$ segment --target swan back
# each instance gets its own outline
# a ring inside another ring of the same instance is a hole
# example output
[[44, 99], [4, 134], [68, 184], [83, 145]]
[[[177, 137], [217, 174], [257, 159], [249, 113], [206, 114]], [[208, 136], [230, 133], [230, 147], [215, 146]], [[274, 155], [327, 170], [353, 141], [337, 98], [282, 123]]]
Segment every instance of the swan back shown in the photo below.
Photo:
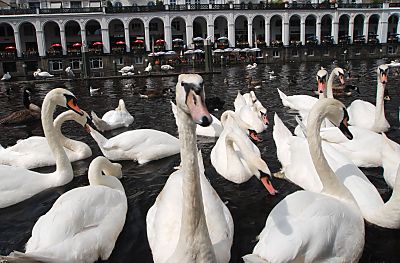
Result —
[[[387, 138], [386, 134], [382, 133], [382, 152], [381, 150], [382, 158], [382, 167], [384, 168], [384, 172], [383, 175], [386, 182], [392, 189], [395, 187], [395, 183], [397, 172], [397, 168], [400, 164], [400, 145], [396, 143], [388, 138]], [[399, 188], [400, 190], [400, 185]]]
[[[118, 163], [111, 163], [106, 157], [100, 156], [93, 160], [90, 164], [88, 173], [89, 181], [90, 185], [101, 185], [109, 187], [116, 190], [125, 191], [121, 183], [117, 178], [122, 178], [122, 166]], [[105, 175], [102, 174], [103, 171]]]

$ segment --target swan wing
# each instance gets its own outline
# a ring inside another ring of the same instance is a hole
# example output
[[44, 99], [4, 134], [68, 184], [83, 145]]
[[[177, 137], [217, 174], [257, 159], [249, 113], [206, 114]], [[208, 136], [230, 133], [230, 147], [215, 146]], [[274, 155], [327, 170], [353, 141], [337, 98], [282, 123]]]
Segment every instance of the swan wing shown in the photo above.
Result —
[[277, 89], [283, 105], [290, 108], [295, 110], [309, 112], [313, 106], [318, 100], [319, 99], [308, 95], [294, 95], [288, 96], [284, 93], [278, 89]]
[[94, 262], [99, 258], [106, 260], [110, 255], [115, 244], [116, 240], [124, 225], [127, 211], [127, 202], [125, 194], [121, 191], [109, 188], [105, 186], [88, 186], [74, 189], [64, 194], [56, 201], [51, 209], [37, 221], [32, 231], [32, 235], [26, 246], [26, 253], [39, 253], [45, 256], [50, 256], [54, 258], [67, 259], [74, 262]]
[[351, 125], [363, 127], [369, 129], [374, 125], [375, 119], [375, 107], [372, 103], [360, 100], [356, 100], [351, 103], [351, 104], [347, 109], [349, 115], [349, 119], [348, 123]]
[[120, 125], [120, 127], [124, 127], [123, 126], [127, 127], [131, 124], [133, 123], [134, 119], [132, 115], [129, 112], [125, 111], [119, 111], [114, 110], [106, 112], [101, 119], [112, 126]]

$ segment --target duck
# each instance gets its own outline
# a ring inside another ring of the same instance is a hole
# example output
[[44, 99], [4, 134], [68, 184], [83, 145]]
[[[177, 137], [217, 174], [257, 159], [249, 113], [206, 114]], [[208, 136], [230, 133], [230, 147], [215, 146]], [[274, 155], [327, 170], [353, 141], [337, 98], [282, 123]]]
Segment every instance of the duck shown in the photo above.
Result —
[[2, 81], [6, 81], [10, 80], [12, 76], [11, 75], [9, 72], [6, 72], [1, 79]]
[[[400, 179], [395, 181], [391, 198], [385, 203], [375, 186], [370, 182], [366, 176], [353, 162], [330, 145], [323, 141], [321, 142], [322, 147], [319, 151], [319, 156], [323, 153], [333, 171], [340, 182], [342, 182], [354, 198], [365, 220], [380, 227], [392, 229], [400, 229], [400, 198], [399, 194], [400, 184]], [[314, 119], [323, 117], [317, 111], [324, 112], [323, 104], [329, 104], [331, 99], [326, 98], [319, 102], [320, 107], [315, 109], [312, 116], [310, 112], [307, 128], [307, 139], [303, 137], [293, 136], [276, 114], [273, 132], [273, 136], [277, 149], [277, 155], [282, 167], [282, 173], [286, 179], [308, 191], [320, 194], [323, 189], [323, 184], [313, 163], [311, 152], [307, 146], [307, 140], [316, 136], [311, 126], [316, 124], [321, 125]], [[343, 110], [343, 121], [341, 125], [337, 125], [342, 133], [349, 139], [353, 138], [353, 135], [346, 124], [348, 121], [348, 114]], [[320, 134], [319, 126], [313, 127], [318, 130], [318, 140], [322, 140]]]
[[254, 80], [252, 76], [249, 76], [248, 80], [248, 84], [249, 88], [257, 89], [261, 88], [263, 83], [265, 83], [265, 81], [259, 80]]
[[153, 257], [154, 263], [167, 262], [193, 262], [194, 258], [198, 262], [229, 262], [231, 253], [230, 251], [233, 239], [234, 228], [232, 216], [227, 208], [204, 175], [204, 167], [201, 156], [197, 148], [195, 130], [196, 124], [207, 126], [211, 124], [212, 119], [205, 105], [203, 82], [202, 77], [196, 74], [180, 74], [176, 87], [176, 96], [179, 134], [181, 158], [181, 168], [170, 175], [165, 185], [147, 214], [146, 219], [147, 236]]
[[42, 71], [39, 67], [34, 73], [33, 71], [33, 75], [36, 79], [38, 77], [42, 78], [53, 77], [55, 76], [49, 73], [50, 72]]
[[362, 100], [358, 99], [353, 101], [347, 108], [349, 116], [349, 124], [355, 126], [363, 127], [363, 128], [371, 130], [375, 132], [386, 132], [390, 127], [390, 125], [386, 119], [385, 114], [383, 96], [384, 98], [384, 92], [388, 79], [388, 70], [389, 68], [387, 64], [382, 64], [378, 66], [376, 71], [377, 75], [377, 86], [376, 101], [375, 105], [369, 102]]
[[139, 91], [139, 97], [142, 98], [147, 99], [151, 99], [163, 97], [167, 96], [168, 94], [172, 92], [172, 89], [167, 87], [162, 89], [162, 90], [155, 89], [149, 90], [145, 89], [148, 88], [145, 86], [144, 88]]
[[150, 62], [149, 61], [148, 65], [144, 70], [145, 73], [146, 71], [149, 75], [152, 70], [152, 66]]
[[72, 167], [60, 141], [56, 139], [58, 134], [53, 124], [53, 115], [57, 105], [72, 110], [78, 114], [83, 115], [83, 111], [78, 106], [76, 97], [68, 90], [60, 88], [56, 88], [48, 92], [44, 99], [41, 113], [41, 117], [44, 134], [56, 161], [56, 172], [45, 174], [28, 170], [24, 168], [0, 165], [0, 208], [8, 207], [32, 197], [32, 196], [49, 188], [60, 186], [69, 183], [74, 177]]
[[134, 117], [130, 114], [126, 108], [126, 107], [125, 103], [123, 99], [119, 99], [119, 103], [117, 108], [115, 110], [111, 110], [107, 112], [103, 115], [101, 119], [100, 119], [94, 111], [91, 112], [92, 120], [97, 129], [103, 132], [106, 131], [115, 129], [123, 127], [128, 127], [133, 123], [134, 119]]
[[118, 71], [121, 73], [135, 72], [134, 71], [134, 66], [132, 65], [128, 66], [125, 66]]
[[[0, 165], [7, 165], [29, 169], [47, 166], [55, 165], [56, 162], [46, 138], [41, 136], [33, 136], [26, 139], [20, 140], [14, 145], [0, 150]], [[80, 141], [71, 139], [64, 136], [61, 131], [61, 127], [64, 122], [71, 120], [75, 121], [84, 127], [85, 127], [87, 122], [91, 123], [89, 117], [83, 110], [84, 115], [80, 115], [71, 110], [68, 110], [58, 115], [53, 124], [56, 131], [56, 138], [61, 142], [70, 162], [73, 162], [91, 157], [92, 153], [91, 148], [85, 143]]]
[[[307, 133], [308, 146], [310, 154], [311, 163], [316, 171], [315, 175], [321, 180], [322, 191], [317, 193], [307, 190], [297, 191], [287, 196], [275, 206], [269, 214], [264, 227], [259, 236], [258, 242], [255, 246], [253, 252], [243, 257], [244, 262], [339, 262], [358, 262], [363, 252], [365, 240], [364, 220], [353, 196], [337, 177], [322, 152], [319, 134], [319, 128], [324, 118], [329, 117], [333, 123], [340, 124], [344, 115], [343, 111], [344, 105], [335, 99], [324, 99], [317, 102], [310, 113], [313, 118], [308, 122]], [[296, 172], [304, 178], [309, 177], [306, 170], [300, 169]]]
[[168, 70], [172, 70], [175, 68], [170, 65], [161, 65], [161, 70], [168, 71]]
[[88, 126], [91, 137], [95, 140], [104, 156], [113, 161], [128, 160], [136, 161], [141, 164], [171, 156], [179, 153], [179, 140], [175, 137], [165, 132], [152, 129], [140, 129], [132, 130], [121, 133], [114, 137], [107, 139], [100, 133], [89, 125]]
[[360, 94], [359, 86], [351, 84], [345, 84], [347, 85], [333, 86], [333, 93], [335, 97], [340, 96], [351, 96], [353, 93], [353, 91], [358, 92], [356, 93]]
[[62, 194], [47, 213], [40, 217], [33, 227], [31, 236], [26, 244], [24, 253], [15, 251], [3, 259], [13, 262], [18, 259], [33, 262], [94, 262], [99, 259], [106, 260], [110, 257], [118, 237], [122, 230], [125, 223], [127, 211], [127, 199], [122, 183], [117, 179], [122, 177], [121, 165], [117, 163], [112, 163], [103, 156], [98, 156], [91, 162], [88, 171], [89, 185], [75, 188]]
[[[223, 130], [211, 152], [210, 157], [212, 164], [218, 173], [226, 179], [237, 184], [243, 183], [249, 180], [254, 175], [260, 180], [271, 195], [275, 195], [276, 191], [273, 187], [270, 181], [271, 173], [268, 166], [262, 158], [259, 150], [248, 137], [246, 133], [243, 129], [246, 125], [245, 120], [239, 119], [234, 111], [225, 111], [221, 117], [221, 122], [223, 126]], [[251, 128], [247, 124], [247, 128]]]
[[67, 75], [67, 77], [72, 79], [75, 78], [75, 75], [70, 66], [66, 68], [65, 71]]
[[0, 118], [0, 124], [6, 125], [11, 124], [24, 124], [37, 121], [40, 120], [41, 116], [41, 111], [40, 107], [31, 102], [31, 89], [29, 88], [24, 88], [23, 93], [23, 103], [25, 108], [24, 110], [16, 111], [4, 117]]

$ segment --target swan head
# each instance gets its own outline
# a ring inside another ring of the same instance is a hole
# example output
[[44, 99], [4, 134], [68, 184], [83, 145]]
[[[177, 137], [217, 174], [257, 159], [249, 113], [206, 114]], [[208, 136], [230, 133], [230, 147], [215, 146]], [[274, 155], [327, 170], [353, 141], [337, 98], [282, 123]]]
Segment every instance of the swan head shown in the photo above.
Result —
[[84, 115], [83, 111], [80, 109], [77, 103], [77, 100], [73, 93], [65, 89], [61, 88], [57, 88], [52, 90], [47, 94], [45, 99], [50, 98], [52, 102], [58, 105], [69, 109], [82, 116]]
[[335, 67], [333, 71], [336, 76], [338, 77], [341, 84], [342, 85], [346, 84], [345, 83], [344, 78], [345, 80], [344, 70], [342, 68], [338, 67]]
[[31, 104], [31, 96], [30, 98], [31, 93], [31, 89], [29, 88], [24, 88], [23, 93], [23, 103], [26, 108], [29, 109], [29, 105]]
[[328, 72], [323, 68], [321, 66], [321, 68], [317, 73], [316, 77], [318, 90], [318, 93], [324, 93], [326, 89], [326, 85]]
[[389, 68], [387, 64], [383, 64], [379, 66], [378, 65], [377, 72], [378, 78], [381, 84], [385, 85], [387, 83], [388, 77], [388, 72]]
[[205, 100], [204, 83], [203, 79], [200, 75], [196, 74], [182, 74], [178, 76], [178, 81], [176, 85], [176, 98], [177, 106], [186, 113], [190, 115], [195, 123], [205, 127], [210, 125], [212, 121], [212, 118], [206, 107]]

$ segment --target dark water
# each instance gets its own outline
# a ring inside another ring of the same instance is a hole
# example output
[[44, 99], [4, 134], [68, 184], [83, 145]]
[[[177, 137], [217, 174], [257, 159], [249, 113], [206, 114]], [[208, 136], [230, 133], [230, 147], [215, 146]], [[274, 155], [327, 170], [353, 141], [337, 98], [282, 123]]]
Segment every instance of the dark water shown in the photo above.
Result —
[[[114, 136], [129, 129], [148, 128], [158, 129], [177, 136], [177, 130], [170, 106], [169, 100], [174, 99], [172, 94], [165, 98], [151, 99], [140, 99], [135, 89], [145, 85], [150, 89], [174, 88], [177, 77], [91, 81], [94, 88], [101, 87], [102, 94], [91, 97], [83, 82], [55, 82], [43, 84], [23, 83], [0, 83], [0, 115], [22, 108], [21, 102], [22, 88], [30, 85], [34, 90], [32, 101], [39, 104], [49, 90], [56, 87], [64, 87], [72, 91], [78, 98], [80, 107], [87, 111], [94, 110], [99, 116], [116, 107], [119, 98], [124, 98], [127, 108], [136, 119], [130, 128], [116, 130], [104, 133], [106, 137]], [[210, 97], [217, 96], [226, 101], [224, 109], [233, 109], [233, 102], [238, 90], [247, 88], [245, 76], [253, 75], [254, 79], [266, 79], [266, 85], [256, 92], [259, 99], [268, 110], [269, 119], [273, 121], [273, 115], [275, 111], [293, 131], [295, 123], [294, 113], [283, 107], [276, 90], [278, 87], [287, 94], [311, 94], [316, 87], [315, 75], [320, 66], [324, 66], [330, 71], [334, 65], [311, 64], [267, 65], [259, 65], [256, 70], [248, 71], [244, 65], [221, 69], [221, 74], [203, 75], [206, 85], [206, 95]], [[287, 195], [300, 188], [283, 180], [275, 179], [273, 183], [280, 192], [278, 196], [270, 196], [255, 177], [243, 184], [237, 185], [226, 180], [217, 174], [210, 162], [209, 154], [216, 140], [208, 138], [198, 138], [198, 143], [203, 152], [207, 176], [221, 198], [227, 205], [234, 219], [235, 229], [234, 241], [231, 250], [231, 262], [242, 262], [241, 257], [251, 252], [256, 243], [256, 237], [264, 227], [266, 218], [273, 207]], [[145, 221], [147, 211], [154, 202], [173, 169], [181, 160], [176, 155], [162, 160], [143, 165], [139, 165], [131, 161], [122, 161], [124, 176], [122, 180], [127, 195], [129, 207], [125, 225], [108, 262], [152, 262], [151, 252], [147, 241]], [[74, 163], [74, 170], [77, 177], [68, 185], [48, 190], [26, 201], [5, 209], [0, 209], [0, 254], [5, 255], [14, 250], [24, 250], [24, 245], [30, 236], [32, 227], [40, 216], [46, 213], [59, 196], [70, 189], [88, 184], [87, 171], [90, 161], [101, 153], [95, 142], [79, 125], [71, 122], [63, 126], [64, 134], [89, 144], [94, 152], [92, 158]], [[361, 262], [400, 262], [400, 230], [388, 230], [366, 224], [366, 244]], [[360, 86], [362, 94], [341, 99], [347, 106], [355, 97], [374, 102], [376, 90], [376, 66], [385, 61], [353, 61], [353, 74], [357, 74], [361, 77], [359, 81], [348, 82]], [[386, 117], [393, 128], [387, 133], [388, 137], [400, 143], [400, 135], [398, 115], [400, 77], [390, 73], [388, 87], [392, 100], [386, 103]], [[14, 145], [18, 139], [44, 134], [39, 123], [26, 126], [1, 127], [0, 143], [4, 146]], [[272, 136], [272, 123], [263, 136], [265, 141], [258, 144], [264, 158], [273, 173], [280, 169]], [[391, 191], [386, 185], [381, 175], [382, 169], [362, 169], [377, 187], [385, 201], [390, 197]], [[270, 80], [268, 72], [274, 70], [277, 79]], [[54, 167], [36, 169], [42, 172], [53, 171]], [[5, 88], [11, 88], [10, 95], [6, 95]], [[213, 113], [219, 118], [223, 111]], [[133, 90], [125, 84], [133, 84]], [[225, 77], [228, 81], [228, 86], [224, 82]], [[182, 71], [189, 70], [183, 67]]]

